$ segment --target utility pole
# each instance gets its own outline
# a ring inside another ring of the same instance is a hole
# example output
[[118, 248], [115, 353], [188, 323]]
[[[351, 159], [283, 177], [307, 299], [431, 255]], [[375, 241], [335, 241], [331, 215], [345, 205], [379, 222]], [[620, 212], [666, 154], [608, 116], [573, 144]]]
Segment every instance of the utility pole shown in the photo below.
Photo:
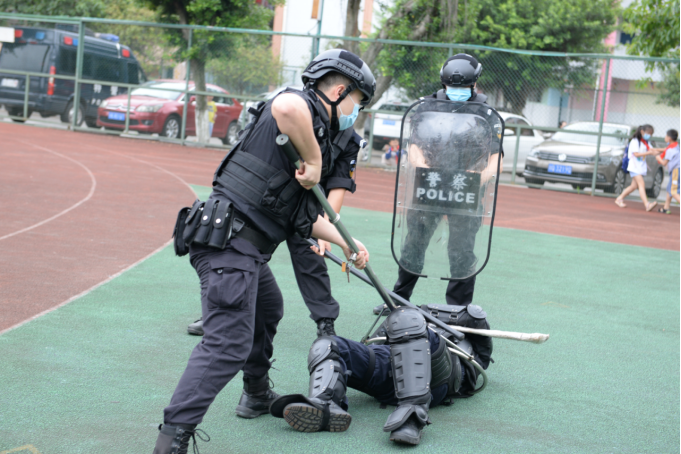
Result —
[[312, 60], [319, 54], [320, 44], [321, 40], [319, 36], [321, 35], [322, 24], [324, 5], [324, 0], [314, 0], [313, 3], [312, 17], [317, 19], [317, 31], [316, 36], [313, 40], [312, 51]]

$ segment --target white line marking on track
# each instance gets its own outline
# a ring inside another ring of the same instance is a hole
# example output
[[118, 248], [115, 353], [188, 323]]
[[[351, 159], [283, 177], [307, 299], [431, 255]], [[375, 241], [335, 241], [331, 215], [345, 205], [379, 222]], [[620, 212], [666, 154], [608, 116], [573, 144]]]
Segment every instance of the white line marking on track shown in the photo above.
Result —
[[78, 207], [89, 200], [94, 194], [97, 184], [96, 179], [90, 169], [80, 162], [72, 158], [47, 148], [29, 143], [24, 141], [19, 141], [23, 143], [48, 152], [73, 162], [84, 169], [90, 177], [91, 181], [91, 187], [87, 196], [72, 206], [58, 213], [53, 216], [33, 225], [6, 235], [0, 237], [0, 241], [11, 237], [34, 229], [60, 217]]
[[[111, 281], [125, 272], [131, 269], [162, 250], [174, 241], [171, 239], [160, 247], [131, 265], [84, 291], [51, 308], [41, 312], [0, 332], [0, 336], [10, 331], [20, 327], [27, 323], [68, 304], [69, 303], [86, 295], [103, 285]], [[191, 190], [194, 195], [198, 196], [190, 184], [177, 175], [154, 164], [124, 154], [109, 150], [102, 150], [104, 151], [131, 159], [148, 165], [156, 168], [161, 171], [170, 175], [178, 180]], [[65, 211], [41, 223], [43, 224], [71, 210], [91, 197], [94, 192], [94, 186], [87, 198]], [[96, 180], [94, 180], [94, 176], [84, 165], [80, 164], [86, 169], [93, 179], [96, 186]], [[9, 235], [13, 235], [23, 232], [19, 231]], [[36, 227], [40, 224], [36, 225], [22, 231]], [[60, 154], [50, 150], [44, 149], [56, 154]], [[32, 145], [39, 148], [44, 148], [36, 145]], [[0, 236], [0, 240], [6, 238]]]
[[41, 312], [8, 328], [0, 331], [0, 336], [10, 331], [20, 327], [27, 323], [51, 312], [59, 308], [64, 306], [73, 301], [87, 295], [101, 286], [111, 281], [144, 261], [159, 252], [172, 243], [173, 240], [169, 240], [159, 248], [129, 266], [82, 292], [51, 308]]

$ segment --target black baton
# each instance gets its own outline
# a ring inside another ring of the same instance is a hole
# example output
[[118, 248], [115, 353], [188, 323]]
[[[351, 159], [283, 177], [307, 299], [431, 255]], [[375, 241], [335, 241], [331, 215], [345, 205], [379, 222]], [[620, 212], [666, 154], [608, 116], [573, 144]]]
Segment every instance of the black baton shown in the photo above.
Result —
[[[340, 220], [340, 215], [335, 212], [329, 203], [318, 183], [312, 190], [314, 194], [322, 206], [323, 210], [329, 217], [330, 222], [334, 225], [343, 239], [351, 250], [356, 253], [360, 252], [354, 240]], [[399, 305], [412, 308], [420, 311], [425, 319], [451, 334], [458, 339], [463, 339], [465, 336], [440, 320], [405, 299], [400, 298]], [[364, 270], [368, 279], [372, 286], [376, 289], [387, 306], [392, 310], [396, 310], [397, 306], [377, 277], [368, 262]], [[281, 134], [276, 137], [276, 142], [282, 149], [290, 161], [300, 170], [301, 165], [300, 158], [298, 153], [286, 134]]]

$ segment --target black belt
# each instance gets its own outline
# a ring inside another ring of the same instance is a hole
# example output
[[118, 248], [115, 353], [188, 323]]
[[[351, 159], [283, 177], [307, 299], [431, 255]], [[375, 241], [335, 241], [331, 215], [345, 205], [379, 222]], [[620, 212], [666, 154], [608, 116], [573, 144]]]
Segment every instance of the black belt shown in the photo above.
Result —
[[262, 254], [271, 254], [277, 249], [278, 244], [271, 241], [257, 230], [252, 227], [235, 213], [233, 221], [233, 231], [232, 238], [240, 238], [247, 241], [256, 247]]

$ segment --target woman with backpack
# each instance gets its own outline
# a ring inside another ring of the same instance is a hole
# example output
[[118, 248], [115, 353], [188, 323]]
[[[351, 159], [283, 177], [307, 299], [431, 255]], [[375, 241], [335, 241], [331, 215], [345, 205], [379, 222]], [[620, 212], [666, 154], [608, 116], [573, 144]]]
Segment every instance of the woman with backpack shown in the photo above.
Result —
[[658, 154], [652, 149], [649, 144], [650, 139], [655, 129], [650, 125], [646, 124], [638, 127], [628, 146], [627, 152], [628, 164], [626, 170], [630, 173], [632, 180], [631, 185], [628, 187], [616, 198], [615, 203], [621, 208], [626, 208], [623, 199], [637, 189], [647, 211], [651, 211], [657, 204], [657, 201], [649, 202], [646, 195], [644, 177], [647, 172], [646, 156]]

